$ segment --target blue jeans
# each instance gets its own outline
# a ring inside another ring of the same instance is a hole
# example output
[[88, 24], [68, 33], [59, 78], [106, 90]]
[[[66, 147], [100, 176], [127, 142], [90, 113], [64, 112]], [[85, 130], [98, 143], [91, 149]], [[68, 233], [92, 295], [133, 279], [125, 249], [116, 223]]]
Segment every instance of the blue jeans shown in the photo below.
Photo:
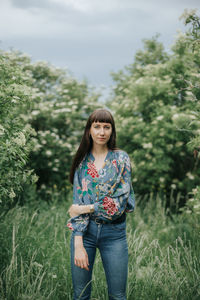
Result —
[[79, 267], [74, 264], [74, 236], [72, 231], [70, 244], [71, 254], [71, 268], [73, 288], [74, 291], [73, 300], [89, 300], [91, 295], [92, 277], [92, 272], [97, 248], [99, 249], [106, 277], [108, 288], [109, 300], [126, 300], [126, 288], [128, 269], [128, 248], [126, 236], [126, 219], [124, 222], [116, 224], [96, 224], [94, 220], [90, 220], [87, 230], [83, 237], [83, 243], [88, 255], [89, 263], [89, 271], [86, 270]]

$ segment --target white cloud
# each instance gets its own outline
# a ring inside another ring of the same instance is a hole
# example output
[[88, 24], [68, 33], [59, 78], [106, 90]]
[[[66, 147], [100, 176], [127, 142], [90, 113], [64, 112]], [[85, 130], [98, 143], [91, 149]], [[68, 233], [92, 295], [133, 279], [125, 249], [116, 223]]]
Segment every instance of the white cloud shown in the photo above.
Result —
[[142, 47], [141, 39], [146, 38], [151, 38], [156, 32], [161, 33], [160, 40], [166, 45], [173, 41], [177, 29], [181, 28], [185, 28], [182, 23], [178, 18], [183, 12], [184, 8], [191, 8], [200, 7], [200, 0], [170, 0], [166, 1], [154, 0], [39, 0], [0, 0], [0, 36], [1, 42], [0, 46], [7, 47], [12, 46], [30, 54], [34, 59], [47, 60], [60, 66], [68, 66], [77, 77], [83, 77], [84, 75], [93, 82], [100, 84], [106, 84], [111, 81], [109, 71], [116, 71], [125, 65], [133, 62], [134, 53]]
[[[93, 38], [95, 34], [101, 36], [107, 36], [117, 38], [140, 34], [141, 39], [152, 35], [151, 32], [156, 33], [175, 25], [174, 22], [170, 22], [172, 19], [179, 23], [178, 18], [184, 10], [180, 8], [180, 2], [172, 5], [172, 0], [163, 2], [156, 0], [147, 1], [145, 0], [136, 1], [132, 0], [50, 0], [9, 0], [11, 1], [1, 0], [0, 7], [0, 35], [2, 40], [8, 38], [36, 37], [53, 38], [75, 36], [78, 38], [85, 36]], [[196, 0], [190, 0], [191, 4]]]

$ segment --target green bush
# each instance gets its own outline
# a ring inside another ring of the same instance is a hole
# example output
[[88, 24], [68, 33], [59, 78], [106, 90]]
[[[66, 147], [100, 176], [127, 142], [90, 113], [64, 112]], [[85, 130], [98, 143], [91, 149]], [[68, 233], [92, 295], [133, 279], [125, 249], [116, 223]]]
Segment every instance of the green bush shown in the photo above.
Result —
[[[188, 143], [197, 135], [199, 136], [199, 119], [197, 115], [197, 100], [200, 93], [198, 87], [200, 59], [199, 43], [194, 52], [191, 48], [191, 36], [190, 31], [186, 34], [180, 34], [173, 46], [171, 54], [167, 54], [164, 50], [162, 44], [158, 42], [157, 36], [149, 40], [144, 40], [144, 51], [140, 50], [136, 54], [134, 63], [126, 67], [124, 71], [112, 74], [116, 84], [113, 90], [113, 98], [109, 103], [111, 109], [113, 110], [117, 125], [119, 146], [125, 148], [130, 155], [132, 160], [134, 177], [133, 181], [135, 190], [139, 194], [143, 195], [152, 191], [160, 192], [169, 196], [172, 189], [177, 195], [180, 191], [184, 202], [188, 194], [200, 181], [200, 170], [193, 156], [193, 151], [188, 147]], [[193, 85], [188, 83], [193, 82]]]
[[18, 202], [22, 204], [26, 202], [30, 202], [37, 198], [49, 201], [54, 197], [63, 194], [67, 195], [71, 187], [68, 178], [72, 158], [79, 144], [87, 118], [92, 111], [101, 106], [97, 101], [99, 95], [94, 92], [93, 88], [89, 88], [87, 82], [79, 82], [64, 70], [55, 67], [43, 62], [32, 63], [30, 57], [19, 52], [15, 51], [7, 52], [1, 50], [1, 63], [0, 67], [1, 83], [1, 113], [0, 135], [1, 139], [0, 152], [1, 156], [0, 161], [1, 189], [0, 187], [1, 203], [7, 205]]
[[[1, 51], [0, 54], [0, 84], [1, 88], [0, 93], [0, 123], [1, 121], [0, 128], [0, 206], [7, 209], [15, 204], [15, 203], [23, 189], [23, 185], [32, 185], [37, 181], [37, 177], [32, 169], [27, 166], [28, 157], [33, 144], [33, 138], [36, 134], [33, 128], [22, 119], [19, 112], [24, 109], [23, 107], [30, 104], [31, 100], [29, 95], [32, 91], [29, 85], [31, 78], [29, 73], [24, 71], [20, 63], [16, 63], [15, 58], [15, 54]], [[25, 60], [23, 56], [19, 55], [19, 60]]]

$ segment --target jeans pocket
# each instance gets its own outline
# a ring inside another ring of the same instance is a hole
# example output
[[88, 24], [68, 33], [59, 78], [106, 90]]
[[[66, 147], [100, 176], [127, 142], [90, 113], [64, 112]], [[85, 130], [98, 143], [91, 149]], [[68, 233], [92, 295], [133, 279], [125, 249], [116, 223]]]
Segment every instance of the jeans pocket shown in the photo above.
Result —
[[116, 231], [122, 231], [126, 229], [126, 221], [120, 223], [110, 224], [112, 225], [112, 229]]

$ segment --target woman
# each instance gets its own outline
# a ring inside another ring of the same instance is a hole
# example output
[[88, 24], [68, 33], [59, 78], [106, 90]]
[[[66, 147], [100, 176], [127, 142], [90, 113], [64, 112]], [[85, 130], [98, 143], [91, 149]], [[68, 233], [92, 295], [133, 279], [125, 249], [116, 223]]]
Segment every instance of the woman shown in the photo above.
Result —
[[83, 299], [90, 299], [91, 289], [92, 271], [97, 247], [99, 249], [105, 271], [108, 288], [109, 299], [122, 300], [126, 299], [126, 287], [128, 268], [128, 251], [126, 235], [126, 213], [134, 210], [135, 199], [131, 181], [131, 166], [128, 154], [124, 151], [116, 148], [116, 135], [114, 119], [109, 111], [104, 109], [97, 109], [89, 116], [81, 142], [72, 164], [70, 175], [70, 180], [73, 185], [73, 203], [69, 209], [70, 218], [67, 225], [72, 231], [70, 247], [71, 251], [71, 264], [72, 278], [74, 293], [74, 300]]

